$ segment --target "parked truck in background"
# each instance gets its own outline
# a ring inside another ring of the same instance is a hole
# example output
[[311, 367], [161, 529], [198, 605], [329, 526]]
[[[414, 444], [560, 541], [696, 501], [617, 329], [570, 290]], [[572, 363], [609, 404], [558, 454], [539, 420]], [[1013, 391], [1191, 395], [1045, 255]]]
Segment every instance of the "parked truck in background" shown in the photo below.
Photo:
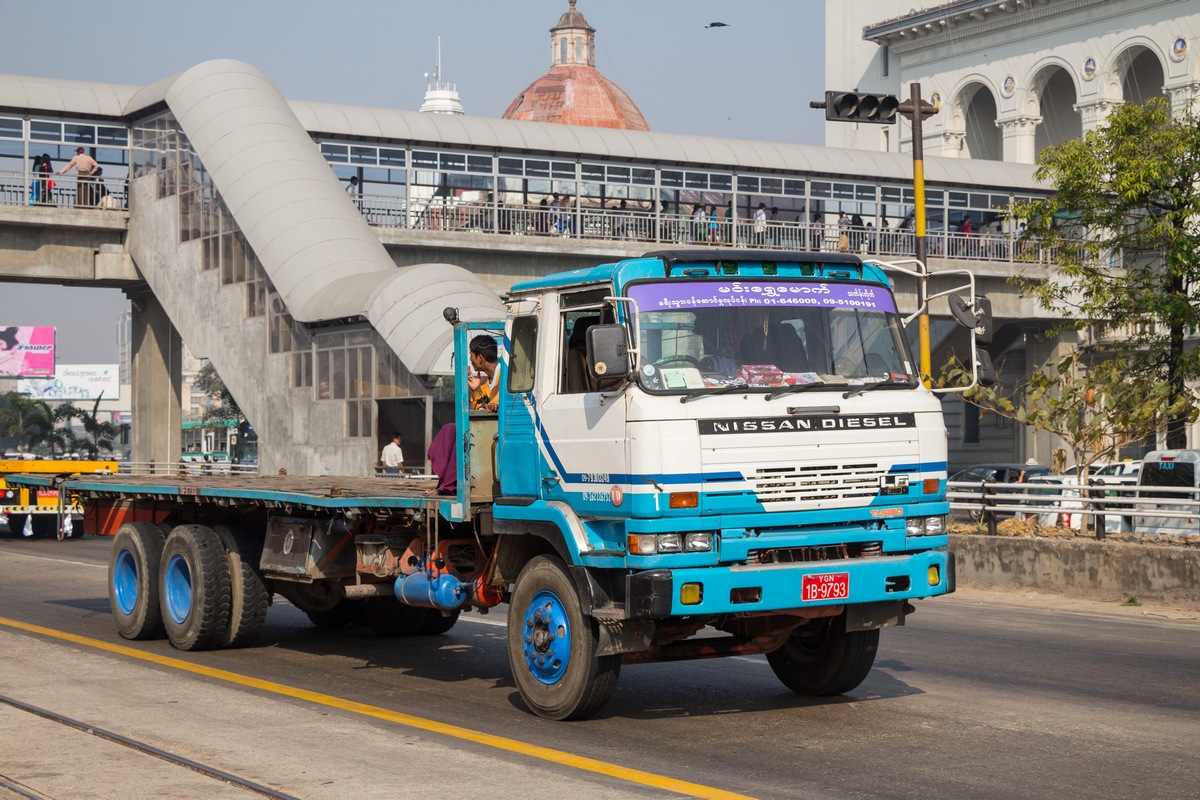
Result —
[[116, 461], [96, 460], [23, 459], [0, 459], [0, 524], [6, 524], [12, 534], [33, 538], [58, 535], [62, 538], [73, 535], [83, 535], [78, 525], [82, 520], [83, 509], [72, 497], [60, 498], [57, 488], [8, 486], [6, 477], [16, 474], [58, 475], [63, 474], [117, 472]]
[[[165, 636], [182, 650], [244, 645], [261, 629], [271, 593], [281, 594], [324, 627], [363, 621], [384, 635], [437, 634], [453, 626], [461, 610], [508, 604], [508, 653], [516, 688], [532, 712], [550, 719], [587, 718], [610, 700], [622, 664], [762, 653], [784, 685], [805, 696], [837, 695], [858, 687], [874, 663], [881, 627], [902, 625], [916, 600], [954, 591], [954, 560], [947, 550], [946, 433], [938, 397], [920, 381], [888, 277], [880, 266], [844, 254], [684, 251], [660, 253], [519, 283], [508, 293], [506, 320], [460, 321], [452, 308], [445, 315], [455, 329], [455, 423], [447, 432], [457, 459], [455, 489], [416, 479], [214, 475], [21, 478], [27, 485], [57, 486], [86, 497], [88, 532], [116, 534], [109, 567], [109, 597], [120, 635], [132, 640]], [[482, 335], [499, 344], [501, 382], [497, 412], [471, 410], [465, 382], [470, 341]]]

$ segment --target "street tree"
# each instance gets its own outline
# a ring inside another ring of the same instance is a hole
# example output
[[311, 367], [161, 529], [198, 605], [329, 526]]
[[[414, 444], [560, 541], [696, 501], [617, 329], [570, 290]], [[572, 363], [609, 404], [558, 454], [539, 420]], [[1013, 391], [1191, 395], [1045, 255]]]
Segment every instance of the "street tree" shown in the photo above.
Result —
[[[1194, 414], [1186, 382], [1200, 377], [1200, 350], [1187, 346], [1187, 337], [1200, 329], [1200, 117], [1194, 109], [1174, 119], [1165, 100], [1156, 97], [1143, 105], [1125, 104], [1114, 111], [1105, 126], [1041, 152], [1035, 174], [1054, 190], [1050, 198], [1017, 205], [1015, 215], [1028, 220], [1027, 240], [1052, 251], [1058, 270], [1049, 280], [1020, 279], [1022, 284], [1043, 306], [1075, 324], [1091, 324], [1109, 332], [1109, 343], [1090, 352], [1089, 360], [1098, 363], [1110, 358], [1124, 370], [1125, 385], [1158, 394], [1160, 383], [1167, 387], [1161, 397], [1167, 448], [1186, 447], [1186, 426]], [[1135, 393], [1118, 392], [1116, 383], [1106, 413], [1122, 417], [1138, 413], [1120, 405], [1124, 394], [1134, 406], [1147, 402]], [[1057, 373], [1066, 378], [1057, 385], [1069, 395], [1075, 374]]]
[[[64, 446], [72, 450], [87, 454], [89, 458], [96, 458], [101, 451], [111, 452], [130, 427], [127, 423], [116, 424], [110, 421], [99, 421], [99, 406], [102, 394], [95, 401], [90, 411], [78, 407], [69, 403], [62, 404], [54, 410], [55, 421], [63, 423], [61, 430]], [[74, 423], [77, 419], [83, 432], [76, 431]]]
[[1165, 419], [1195, 420], [1197, 414], [1189, 396], [1180, 396], [1172, 400], [1172, 389], [1168, 382], [1131, 371], [1121, 357], [1097, 358], [1094, 352], [1076, 350], [1031, 373], [1027, 379], [1007, 394], [993, 387], [977, 387], [968, 396], [968, 402], [1041, 431], [1053, 433], [1069, 448], [1079, 486], [1086, 486], [1092, 465], [1119, 460], [1122, 449], [1153, 435]]
[[45, 401], [33, 399], [17, 392], [9, 392], [0, 397], [0, 442], [8, 442], [19, 451], [29, 451], [42, 444], [50, 445], [52, 451], [56, 445], [62, 445], [61, 436], [56, 429], [53, 411]]
[[[250, 425], [235, 399], [230, 392], [211, 362], [206, 362], [198, 372], [192, 384], [210, 398], [210, 405], [204, 412], [202, 421], [206, 427], [227, 427], [229, 422], [235, 422], [237, 429], [239, 443], [245, 442], [250, 429]], [[235, 460], [239, 460], [240, 445], [231, 448], [230, 456]]]

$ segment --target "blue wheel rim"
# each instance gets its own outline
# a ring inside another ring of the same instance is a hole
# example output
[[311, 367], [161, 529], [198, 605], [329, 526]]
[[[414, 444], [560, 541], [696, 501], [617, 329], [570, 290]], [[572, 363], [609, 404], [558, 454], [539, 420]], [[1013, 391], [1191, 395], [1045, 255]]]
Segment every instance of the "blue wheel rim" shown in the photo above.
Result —
[[571, 632], [566, 610], [558, 596], [551, 591], [541, 590], [532, 598], [524, 614], [523, 647], [526, 663], [532, 675], [541, 683], [551, 685], [561, 680], [569, 665], [571, 645]]
[[192, 579], [187, 561], [181, 554], [173, 554], [169, 560], [165, 574], [164, 592], [168, 614], [176, 624], [182, 624], [189, 616], [192, 604]]
[[122, 549], [117, 557], [112, 579], [114, 591], [118, 608], [123, 615], [128, 615], [132, 614], [136, 606], [138, 598], [138, 572], [136, 560], [132, 552], [127, 549]]

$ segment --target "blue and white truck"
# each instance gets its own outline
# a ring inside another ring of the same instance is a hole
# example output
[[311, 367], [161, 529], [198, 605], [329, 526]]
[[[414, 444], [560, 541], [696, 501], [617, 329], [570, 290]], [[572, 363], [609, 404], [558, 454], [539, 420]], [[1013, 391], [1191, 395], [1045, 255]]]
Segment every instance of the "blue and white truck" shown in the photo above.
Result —
[[[417, 479], [268, 476], [80, 476], [58, 481], [87, 504], [87, 532], [115, 534], [108, 592], [119, 633], [130, 639], [166, 636], [179, 649], [245, 645], [261, 629], [271, 595], [284, 595], [320, 626], [363, 622], [389, 636], [448, 631], [462, 610], [508, 604], [508, 651], [515, 684], [531, 712], [550, 719], [587, 718], [611, 699], [622, 664], [761, 653], [784, 684], [801, 695], [836, 695], [858, 687], [873, 666], [881, 627], [903, 624], [913, 601], [954, 591], [954, 558], [947, 550], [947, 442], [939, 398], [920, 381], [888, 276], [882, 267], [847, 254], [696, 250], [664, 252], [519, 283], [508, 292], [506, 320], [462, 322], [451, 308], [458, 377], [466, 375], [470, 341], [480, 335], [495, 338], [501, 358], [497, 411], [472, 411], [465, 380], [457, 380], [452, 446], [457, 462], [454, 494], [443, 494]], [[987, 326], [968, 275], [969, 297], [954, 312], [974, 337]], [[929, 298], [926, 274], [917, 269], [918, 296]]]

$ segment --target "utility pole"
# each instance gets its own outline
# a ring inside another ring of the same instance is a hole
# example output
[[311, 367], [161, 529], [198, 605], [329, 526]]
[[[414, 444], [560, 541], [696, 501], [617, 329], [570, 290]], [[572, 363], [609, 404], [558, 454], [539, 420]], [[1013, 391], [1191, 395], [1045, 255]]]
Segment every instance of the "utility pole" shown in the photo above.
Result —
[[[915, 256], [927, 273], [927, 251], [923, 153], [923, 118], [938, 113], [938, 108], [922, 100], [920, 84], [914, 81], [910, 86], [910, 99], [898, 105], [898, 113], [912, 123], [912, 139], [915, 229]], [[918, 321], [919, 367], [922, 381], [927, 388], [931, 385], [931, 348], [928, 309], [924, 283], [918, 283], [918, 306], [921, 310]]]

